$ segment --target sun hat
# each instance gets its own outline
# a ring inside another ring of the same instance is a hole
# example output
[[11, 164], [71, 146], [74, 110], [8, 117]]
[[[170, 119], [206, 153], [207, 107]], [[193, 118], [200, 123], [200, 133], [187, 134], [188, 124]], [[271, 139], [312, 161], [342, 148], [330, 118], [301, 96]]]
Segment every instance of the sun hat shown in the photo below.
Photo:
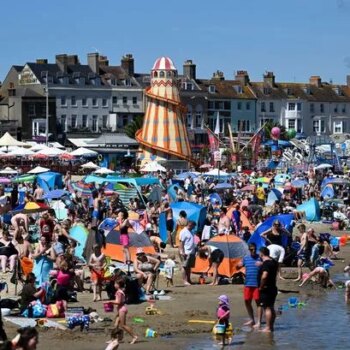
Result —
[[229, 299], [227, 295], [220, 295], [218, 298], [219, 301], [224, 304], [228, 304], [229, 303]]

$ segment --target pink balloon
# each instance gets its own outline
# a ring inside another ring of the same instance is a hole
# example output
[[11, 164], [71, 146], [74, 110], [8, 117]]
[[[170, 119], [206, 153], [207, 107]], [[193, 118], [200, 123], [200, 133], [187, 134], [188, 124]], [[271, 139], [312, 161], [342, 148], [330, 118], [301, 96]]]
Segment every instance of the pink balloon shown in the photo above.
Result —
[[276, 127], [273, 127], [271, 131], [271, 136], [275, 138], [279, 138], [280, 134], [281, 133], [280, 128]]

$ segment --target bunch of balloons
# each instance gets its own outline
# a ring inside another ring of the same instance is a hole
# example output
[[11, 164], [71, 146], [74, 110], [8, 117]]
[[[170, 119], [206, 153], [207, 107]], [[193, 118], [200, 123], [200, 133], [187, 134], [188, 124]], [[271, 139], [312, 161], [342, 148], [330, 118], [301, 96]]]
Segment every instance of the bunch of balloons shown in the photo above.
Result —
[[278, 140], [280, 136], [281, 132], [280, 128], [278, 127], [273, 127], [271, 130], [271, 138], [274, 140]]

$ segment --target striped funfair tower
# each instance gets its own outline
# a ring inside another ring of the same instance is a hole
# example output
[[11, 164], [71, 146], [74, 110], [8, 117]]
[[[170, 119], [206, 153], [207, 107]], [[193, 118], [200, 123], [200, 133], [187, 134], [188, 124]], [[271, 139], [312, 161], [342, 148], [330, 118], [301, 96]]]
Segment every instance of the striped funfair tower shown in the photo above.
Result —
[[181, 104], [179, 95], [177, 75], [177, 71], [171, 59], [167, 57], [159, 57], [154, 64], [151, 73], [151, 86], [146, 89], [145, 93], [147, 100], [147, 106], [142, 128], [136, 134], [136, 140], [139, 141], [141, 154], [139, 158], [142, 166], [147, 163], [156, 160], [172, 169], [187, 169], [190, 163], [194, 162], [191, 156], [191, 150], [184, 118], [185, 107]]

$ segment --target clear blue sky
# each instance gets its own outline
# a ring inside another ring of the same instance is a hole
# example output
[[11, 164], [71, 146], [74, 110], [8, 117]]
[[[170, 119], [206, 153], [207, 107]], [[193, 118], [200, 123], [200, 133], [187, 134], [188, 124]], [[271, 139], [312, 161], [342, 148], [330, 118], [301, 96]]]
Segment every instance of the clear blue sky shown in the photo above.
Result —
[[102, 1], [90, 0], [19, 0], [2, 2], [0, 11], [1, 25], [0, 80], [4, 79], [11, 65], [33, 61], [37, 58], [47, 58], [54, 63], [54, 55], [60, 53], [78, 54], [82, 63], [86, 62], [86, 53], [97, 51], [108, 56], [111, 64], [119, 64], [121, 56], [126, 53], [134, 54], [137, 72], [148, 72], [157, 56], [166, 55], [171, 56], [180, 72], [184, 60], [192, 58], [197, 65], [198, 77], [209, 78], [216, 69], [222, 70], [227, 78], [232, 78], [235, 70], [247, 69], [252, 80], [260, 80], [265, 70], [275, 71], [277, 81], [307, 81], [310, 75], [320, 75], [324, 81], [332, 80], [343, 84], [350, 70], [350, 0], [171, 0], [106, 0]]

